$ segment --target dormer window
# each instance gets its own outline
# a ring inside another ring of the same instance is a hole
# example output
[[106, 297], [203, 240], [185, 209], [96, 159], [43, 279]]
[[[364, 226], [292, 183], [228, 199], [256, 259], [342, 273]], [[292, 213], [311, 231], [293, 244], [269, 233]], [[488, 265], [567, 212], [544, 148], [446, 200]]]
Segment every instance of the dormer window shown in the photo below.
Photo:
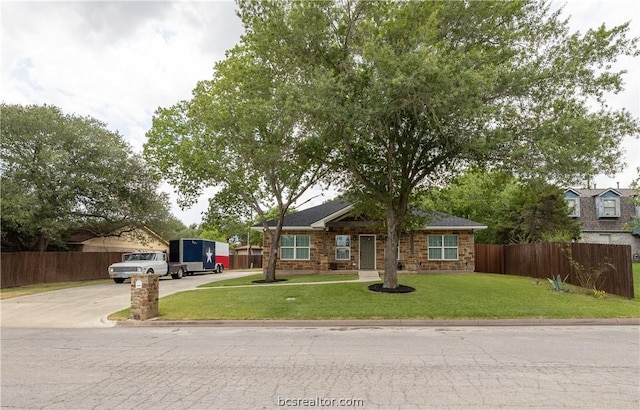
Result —
[[572, 217], [580, 217], [580, 202], [579, 198], [566, 198], [566, 202], [569, 209], [569, 215]]
[[603, 205], [603, 215], [601, 216], [608, 217], [618, 217], [617, 209], [616, 204], [617, 206], [617, 200], [615, 199], [603, 199], [602, 203]]
[[607, 197], [596, 197], [596, 209], [598, 218], [620, 218], [620, 197], [615, 197], [609, 196]]
[[575, 218], [580, 218], [581, 214], [580, 193], [572, 189], [568, 189], [565, 193], [565, 200], [568, 208], [569, 216]]

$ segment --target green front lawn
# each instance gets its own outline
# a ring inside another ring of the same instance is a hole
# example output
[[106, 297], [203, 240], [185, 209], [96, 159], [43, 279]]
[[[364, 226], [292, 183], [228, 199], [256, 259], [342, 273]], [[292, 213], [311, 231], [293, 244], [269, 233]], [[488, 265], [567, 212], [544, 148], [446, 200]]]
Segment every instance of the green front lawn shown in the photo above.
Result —
[[[513, 276], [490, 274], [431, 274], [423, 275], [400, 276], [400, 283], [417, 288], [415, 292], [407, 294], [388, 294], [372, 292], [367, 289], [368, 283], [343, 283], [314, 285], [233, 287], [188, 291], [161, 298], [159, 305], [159, 320], [274, 319], [368, 319], [381, 318], [392, 319], [531, 318], [589, 318], [640, 317], [640, 303], [638, 299], [630, 300], [610, 295], [601, 300], [587, 294], [580, 288], [572, 287], [573, 291], [569, 293], [559, 293], [551, 291], [546, 281], [536, 285], [533, 279]], [[128, 308], [113, 315], [110, 319], [127, 319], [130, 313]]]
[[[307, 275], [278, 275], [277, 280], [284, 279], [287, 280], [279, 283], [298, 283], [321, 282], [336, 281], [355, 280], [359, 279], [357, 274], [311, 274]], [[236, 286], [255, 285], [252, 281], [264, 279], [263, 273], [239, 278], [209, 283], [198, 286], [199, 288], [216, 287]]]
[[633, 273], [634, 289], [634, 298], [635, 300], [640, 302], [640, 262], [637, 262], [632, 264]]

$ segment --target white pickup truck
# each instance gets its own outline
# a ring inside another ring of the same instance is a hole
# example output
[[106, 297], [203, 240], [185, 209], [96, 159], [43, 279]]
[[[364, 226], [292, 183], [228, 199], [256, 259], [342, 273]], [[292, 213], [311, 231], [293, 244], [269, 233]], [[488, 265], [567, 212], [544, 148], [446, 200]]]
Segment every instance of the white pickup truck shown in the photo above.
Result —
[[121, 262], [115, 263], [109, 266], [108, 272], [110, 277], [117, 283], [122, 283], [127, 279], [134, 275], [143, 274], [156, 274], [160, 276], [164, 276], [171, 275], [173, 279], [181, 279], [186, 272], [186, 265], [170, 263], [165, 252], [155, 251], [137, 252], [124, 254]]

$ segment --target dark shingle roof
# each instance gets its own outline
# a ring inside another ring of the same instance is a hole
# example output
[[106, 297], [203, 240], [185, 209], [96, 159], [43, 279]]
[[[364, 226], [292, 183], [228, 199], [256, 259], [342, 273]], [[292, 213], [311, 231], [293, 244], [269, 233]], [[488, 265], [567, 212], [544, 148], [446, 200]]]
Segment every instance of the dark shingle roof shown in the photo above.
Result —
[[427, 223], [427, 226], [432, 227], [458, 227], [479, 228], [486, 226], [477, 222], [440, 212], [433, 212], [430, 219]]
[[[325, 218], [350, 206], [351, 204], [344, 200], [338, 199], [294, 213], [285, 215], [283, 227], [308, 227], [317, 222]], [[276, 226], [276, 220], [271, 220], [267, 222], [269, 226]]]
[[612, 188], [594, 189], [570, 188], [568, 188], [577, 193], [582, 197], [594, 197], [600, 195], [605, 192], [610, 190], [619, 193], [623, 197], [633, 197], [637, 193], [634, 189], [622, 188]]
[[[313, 224], [342, 211], [346, 211], [346, 208], [352, 207], [350, 203], [342, 199], [338, 199], [294, 213], [285, 216], [283, 228], [304, 227], [311, 227]], [[433, 228], [454, 227], [477, 229], [486, 227], [484, 225], [473, 221], [440, 212], [435, 212], [429, 213], [421, 211], [420, 215], [426, 218], [426, 225]], [[267, 221], [269, 226], [276, 226], [276, 220]]]
[[[637, 194], [636, 190], [623, 188], [619, 189], [615, 188], [591, 189], [569, 188], [565, 192], [570, 190], [580, 195], [580, 213], [576, 220], [580, 222], [582, 226], [582, 231], [587, 232], [601, 232], [605, 233], [618, 232], [629, 232], [627, 224], [632, 221], [636, 214], [636, 210], [635, 203], [630, 199]], [[598, 215], [596, 197], [610, 190], [621, 195], [619, 204], [620, 216], [613, 218], [603, 218]]]

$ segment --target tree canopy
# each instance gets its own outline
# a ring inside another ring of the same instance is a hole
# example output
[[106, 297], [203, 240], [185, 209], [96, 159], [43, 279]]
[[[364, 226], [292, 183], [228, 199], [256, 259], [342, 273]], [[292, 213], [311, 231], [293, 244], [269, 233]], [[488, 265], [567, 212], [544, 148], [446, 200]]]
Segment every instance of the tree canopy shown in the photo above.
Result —
[[[206, 187], [219, 187], [220, 191], [215, 196], [216, 205], [225, 204], [228, 212], [234, 214], [251, 212], [264, 222], [264, 230], [273, 243], [278, 243], [284, 216], [309, 188], [318, 182], [325, 174], [324, 154], [325, 146], [319, 143], [312, 129], [307, 126], [299, 110], [300, 97], [297, 88], [289, 86], [292, 67], [274, 67], [263, 63], [251, 49], [239, 45], [227, 53], [227, 58], [217, 64], [214, 79], [199, 82], [193, 92], [193, 99], [182, 101], [169, 108], [159, 108], [156, 112], [144, 151], [147, 160], [163, 173], [168, 181], [177, 188], [183, 203], [188, 206]], [[267, 281], [275, 280], [276, 247], [271, 247], [265, 277]], [[270, 229], [266, 222], [268, 218], [267, 210], [278, 208], [277, 218], [279, 222], [275, 229]], [[215, 205], [210, 210], [210, 217], [215, 214]]]
[[524, 181], [504, 172], [488, 172], [476, 169], [468, 171], [457, 177], [445, 188], [432, 190], [425, 200], [427, 207], [480, 222], [489, 228], [475, 233], [475, 242], [501, 244], [539, 242], [567, 242], [580, 237], [580, 225], [570, 217], [562, 189], [552, 186], [544, 181], [533, 179]]
[[357, 201], [385, 211], [386, 233], [384, 288], [397, 288], [397, 242], [411, 202], [421, 192], [440, 186], [465, 169], [478, 166], [506, 170], [524, 179], [538, 178], [564, 185], [603, 172], [613, 173], [620, 168], [620, 140], [624, 135], [638, 135], [640, 122], [627, 111], [613, 109], [607, 105], [607, 95], [622, 90], [624, 72], [613, 71], [612, 64], [620, 55], [638, 56], [637, 39], [628, 38], [628, 24], [609, 28], [602, 26], [583, 33], [570, 33], [567, 20], [560, 19], [560, 11], [552, 12], [548, 1], [436, 1], [402, 2], [337, 1], [291, 2], [260, 0], [241, 0], [239, 13], [246, 31], [242, 44], [262, 66], [285, 73], [286, 86], [305, 96], [299, 115], [335, 149], [330, 159], [338, 183]]
[[105, 234], [125, 226], [130, 228], [165, 219], [169, 214], [167, 196], [158, 193], [158, 179], [151, 173], [141, 157], [133, 153], [130, 147], [118, 133], [108, 130], [105, 124], [93, 118], [63, 113], [58, 107], [33, 105], [27, 106], [2, 104], [1, 139], [0, 146], [2, 158], [1, 166], [2, 247], [11, 250], [46, 250], [50, 244], [64, 246], [64, 236], [72, 229], [90, 230], [97, 234]]

